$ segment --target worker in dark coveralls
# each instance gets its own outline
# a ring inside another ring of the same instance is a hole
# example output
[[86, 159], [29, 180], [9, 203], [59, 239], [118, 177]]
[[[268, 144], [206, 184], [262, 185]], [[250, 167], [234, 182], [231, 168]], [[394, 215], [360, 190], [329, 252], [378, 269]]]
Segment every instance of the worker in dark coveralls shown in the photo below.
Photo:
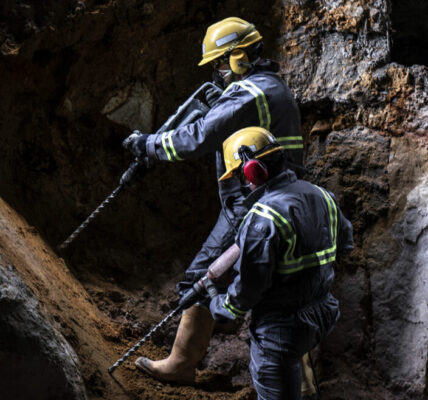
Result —
[[240, 181], [250, 193], [244, 201], [249, 209], [234, 240], [240, 249], [240, 257], [234, 266], [237, 275], [225, 294], [220, 294], [211, 300], [210, 309], [214, 319], [240, 319], [251, 309], [250, 337], [251, 341], [251, 356], [250, 371], [259, 400], [300, 400], [301, 357], [330, 332], [339, 316], [338, 302], [329, 291], [334, 277], [333, 265], [339, 253], [353, 250], [353, 238], [351, 224], [343, 215], [333, 195], [324, 189], [302, 180], [298, 180], [295, 173], [287, 167], [287, 157], [272, 134], [260, 127], [249, 127], [236, 132], [225, 141], [223, 146], [226, 171], [219, 181]]
[[[277, 73], [279, 69], [278, 64], [262, 58], [262, 36], [253, 25], [239, 18], [231, 17], [210, 26], [203, 41], [203, 54], [199, 65], [211, 64], [214, 69], [215, 81], [225, 89], [219, 98], [211, 98], [210, 93], [207, 94], [207, 101], [212, 107], [206, 115], [195, 122], [171, 131], [148, 135], [136, 131], [124, 141], [124, 147], [130, 150], [139, 158], [147, 157], [151, 162], [161, 161], [178, 162], [182, 160], [194, 159], [210, 153], [216, 153], [217, 179], [226, 171], [221, 149], [223, 141], [236, 131], [248, 126], [260, 126], [270, 131], [277, 139], [290, 161], [290, 166], [297, 174], [301, 173], [303, 165], [303, 143], [300, 127], [300, 116], [298, 107], [288, 87]], [[142, 357], [136, 361], [136, 366], [160, 380], [188, 383], [194, 381], [196, 365], [204, 356], [212, 334], [214, 322], [207, 308], [193, 306], [183, 314], [171, 354], [166, 360], [152, 361]], [[208, 266], [232, 244], [239, 225], [247, 211], [244, 206], [239, 184], [233, 180], [219, 181], [219, 194], [222, 207], [216, 224], [189, 267], [186, 271], [184, 281], [177, 285], [181, 295], [206, 273]]]

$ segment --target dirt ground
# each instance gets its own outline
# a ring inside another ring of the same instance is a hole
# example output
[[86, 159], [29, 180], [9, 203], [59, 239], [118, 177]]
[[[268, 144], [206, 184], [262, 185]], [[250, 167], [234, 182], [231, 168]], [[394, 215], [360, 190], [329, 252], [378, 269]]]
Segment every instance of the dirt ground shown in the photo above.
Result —
[[[40, 310], [45, 316], [64, 336], [72, 345], [78, 355], [83, 376], [90, 398], [98, 399], [234, 399], [239, 400], [255, 398], [253, 390], [247, 384], [234, 384], [232, 377], [215, 370], [199, 370], [195, 387], [160, 383], [138, 371], [133, 363], [136, 356], [131, 357], [110, 376], [106, 370], [111, 365], [159, 321], [160, 316], [169, 312], [177, 299], [168, 298], [159, 301], [147, 291], [131, 292], [121, 289], [113, 283], [99, 279], [94, 283], [87, 282], [84, 286], [73, 276], [62, 258], [46, 245], [35, 229], [27, 224], [8, 204], [0, 199], [0, 253], [7, 258], [39, 301]], [[172, 342], [178, 318], [174, 318], [137, 352], [137, 356], [143, 355], [155, 359], [165, 357]]]

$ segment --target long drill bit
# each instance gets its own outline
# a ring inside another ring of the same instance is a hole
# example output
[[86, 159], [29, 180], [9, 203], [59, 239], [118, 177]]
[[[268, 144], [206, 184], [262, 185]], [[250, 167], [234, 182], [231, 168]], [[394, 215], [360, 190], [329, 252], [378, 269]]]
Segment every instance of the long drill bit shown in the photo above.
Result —
[[151, 335], [154, 333], [162, 326], [177, 314], [183, 307], [179, 305], [161, 321], [155, 326], [136, 344], [130, 349], [119, 359], [111, 366], [109, 367], [108, 371], [111, 375], [117, 367], [118, 367], [139, 349], [146, 341], [150, 339]]
[[79, 234], [101, 211], [105, 207], [112, 201], [125, 185], [121, 184], [93, 211], [81, 225], [77, 228], [75, 230], [59, 247], [61, 250], [66, 248]]

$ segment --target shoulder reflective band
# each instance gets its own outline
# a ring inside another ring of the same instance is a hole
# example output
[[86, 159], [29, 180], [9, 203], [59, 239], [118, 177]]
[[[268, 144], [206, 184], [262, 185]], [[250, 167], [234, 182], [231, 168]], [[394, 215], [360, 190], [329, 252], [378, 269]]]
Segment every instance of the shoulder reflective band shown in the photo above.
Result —
[[235, 307], [230, 303], [229, 298], [229, 294], [227, 294], [225, 302], [223, 303], [223, 307], [230, 313], [237, 318], [241, 318], [245, 316], [246, 312]]
[[329, 214], [330, 232], [332, 247], [310, 254], [301, 256], [298, 259], [294, 258], [292, 253], [285, 256], [284, 262], [279, 268], [277, 272], [284, 274], [288, 274], [299, 271], [305, 268], [316, 266], [321, 266], [335, 261], [336, 257], [337, 220], [337, 208], [335, 203], [328, 192], [320, 187], [316, 186], [317, 189], [321, 191], [326, 202]]
[[279, 230], [284, 239], [288, 244], [286, 255], [294, 252], [296, 241], [296, 235], [290, 223], [281, 215], [277, 211], [270, 207], [261, 203], [257, 202], [250, 211], [266, 218], [272, 220], [275, 225]]
[[328, 206], [329, 211], [330, 223], [331, 239], [334, 244], [336, 244], [337, 230], [337, 223], [338, 225], [337, 216], [337, 208], [335, 202], [332, 198], [330, 194], [324, 189], [315, 185], [322, 193], [325, 199]]
[[161, 137], [162, 139], [162, 145], [167, 157], [168, 161], [172, 162], [175, 161], [179, 161], [184, 160], [178, 156], [174, 147], [172, 139], [172, 135], [174, 131], [175, 130], [171, 130], [169, 131], [163, 132]]
[[277, 137], [276, 140], [280, 143], [282, 148], [287, 150], [288, 149], [303, 149], [303, 140], [302, 136], [288, 136], [283, 137]]
[[265, 95], [263, 91], [257, 86], [252, 82], [247, 79], [242, 81], [234, 82], [228, 86], [224, 92], [225, 93], [231, 89], [235, 85], [239, 86], [250, 93], [255, 99], [258, 113], [259, 121], [259, 126], [264, 128], [269, 131], [271, 122], [271, 117], [267, 100]]

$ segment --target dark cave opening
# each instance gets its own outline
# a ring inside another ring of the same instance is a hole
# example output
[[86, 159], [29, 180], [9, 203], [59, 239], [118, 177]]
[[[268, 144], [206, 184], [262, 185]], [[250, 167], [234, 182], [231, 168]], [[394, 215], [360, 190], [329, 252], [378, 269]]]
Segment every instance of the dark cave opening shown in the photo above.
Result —
[[424, 0], [410, 0], [406, 1], [392, 0], [391, 2], [392, 10], [391, 14], [392, 30], [392, 52], [391, 57], [392, 61], [408, 66], [419, 64], [428, 66], [428, 24], [426, 23], [428, 16], [428, 3]]

